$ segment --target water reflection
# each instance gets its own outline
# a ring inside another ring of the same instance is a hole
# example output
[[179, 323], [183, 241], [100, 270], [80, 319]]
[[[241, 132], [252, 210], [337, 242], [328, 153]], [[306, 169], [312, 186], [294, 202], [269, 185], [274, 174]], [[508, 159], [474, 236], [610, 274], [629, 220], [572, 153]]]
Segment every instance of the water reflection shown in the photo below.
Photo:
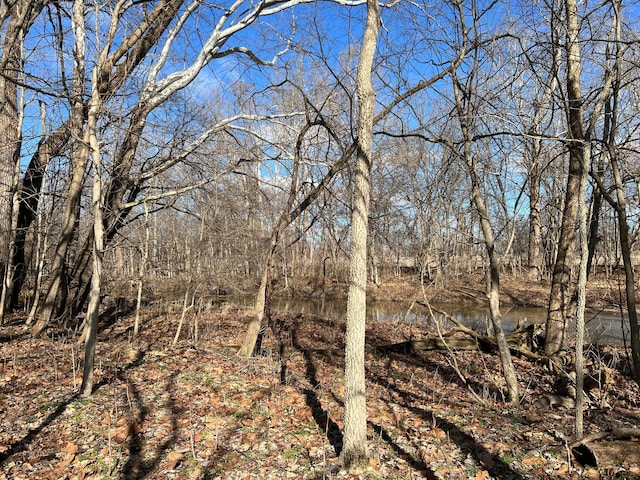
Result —
[[[587, 342], [603, 344], [620, 344], [625, 336], [629, 339], [629, 324], [627, 319], [621, 319], [620, 313], [587, 311], [585, 317]], [[418, 305], [413, 305], [396, 302], [374, 301], [367, 304], [367, 321], [398, 322], [402, 321], [419, 324], [428, 324], [433, 321], [425, 307]], [[344, 317], [346, 310], [346, 300], [325, 299], [273, 298], [272, 309], [298, 314], [315, 315], [334, 318]], [[446, 312], [465, 325], [478, 331], [485, 331], [489, 318], [488, 308], [483, 308], [476, 305], [434, 304], [433, 308]], [[502, 312], [504, 329], [507, 333], [515, 328], [520, 320], [528, 324], [543, 324], [546, 320], [546, 309], [541, 308], [505, 307]], [[232, 296], [227, 299], [230, 303], [236, 303], [247, 306], [253, 305], [254, 296]], [[452, 326], [451, 322], [446, 322], [441, 314], [434, 312], [435, 319], [445, 326]]]

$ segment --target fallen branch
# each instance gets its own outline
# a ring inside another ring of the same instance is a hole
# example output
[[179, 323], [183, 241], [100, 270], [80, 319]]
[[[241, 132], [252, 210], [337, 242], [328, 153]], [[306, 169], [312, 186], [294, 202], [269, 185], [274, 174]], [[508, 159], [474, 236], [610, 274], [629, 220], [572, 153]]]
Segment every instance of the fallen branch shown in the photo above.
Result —
[[[635, 465], [640, 464], [640, 442], [630, 439], [635, 438], [640, 438], [640, 429], [632, 428], [620, 428], [607, 432], [600, 432], [589, 435], [575, 442], [569, 446], [575, 457], [578, 462], [585, 466], [592, 466], [598, 468], [607, 468], [625, 465]], [[608, 441], [598, 441], [606, 439]]]
[[630, 438], [635, 437], [640, 438], [640, 429], [634, 428], [618, 428], [610, 431], [604, 432], [599, 432], [586, 436], [579, 440], [569, 445], [571, 449], [579, 446], [599, 440], [606, 439], [619, 439]]

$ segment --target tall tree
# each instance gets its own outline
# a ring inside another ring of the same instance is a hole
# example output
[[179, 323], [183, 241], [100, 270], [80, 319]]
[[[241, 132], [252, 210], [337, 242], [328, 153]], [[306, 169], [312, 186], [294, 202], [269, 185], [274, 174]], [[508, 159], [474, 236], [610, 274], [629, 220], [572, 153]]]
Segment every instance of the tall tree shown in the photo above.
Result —
[[345, 468], [350, 471], [360, 470], [368, 464], [367, 441], [365, 362], [366, 292], [367, 280], [367, 236], [373, 154], [372, 149], [375, 99], [376, 97], [371, 78], [374, 55], [376, 50], [380, 21], [379, 6], [377, 0], [367, 0], [367, 19], [359, 57], [356, 82], [357, 97], [359, 101], [359, 109], [357, 133], [358, 137], [351, 223], [350, 268], [346, 320], [344, 441], [342, 455]]
[[2, 44], [0, 59], [0, 225], [0, 277], [2, 281], [2, 305], [0, 305], [0, 324], [4, 316], [6, 304], [11, 297], [13, 269], [15, 265], [11, 258], [15, 245], [15, 230], [14, 225], [17, 219], [18, 179], [22, 139], [22, 123], [23, 114], [20, 104], [24, 105], [24, 97], [20, 100], [18, 96], [18, 82], [24, 72], [23, 44], [25, 38], [37, 17], [47, 2], [43, 1], [34, 2], [27, 0], [3, 3], [0, 9], [0, 21]]
[[[92, 195], [94, 244], [93, 249], [93, 270], [91, 291], [87, 314], [85, 349], [82, 384], [80, 388], [82, 396], [89, 396], [92, 392], [94, 384], [94, 367], [98, 328], [104, 246], [103, 236], [104, 230], [102, 196], [102, 164], [101, 151], [97, 134], [97, 124], [101, 106], [98, 85], [98, 72], [101, 64], [106, 61], [116, 30], [119, 11], [125, 5], [125, 0], [120, 0], [114, 7], [111, 13], [112, 23], [104, 45], [99, 53], [97, 62], [93, 69], [87, 121], [83, 139], [84, 149], [80, 153], [91, 157], [93, 170]], [[75, 24], [84, 25], [83, 0], [74, 0], [73, 19]], [[95, 14], [99, 14], [97, 8]]]
[[[477, 129], [477, 118], [482, 116], [479, 99], [482, 96], [478, 90], [481, 75], [480, 66], [483, 54], [482, 46], [491, 44], [494, 38], [483, 40], [478, 29], [480, 19], [490, 10], [472, 12], [473, 24], [468, 27], [462, 15], [460, 29], [464, 38], [463, 49], [469, 48], [469, 61], [466, 76], [461, 78], [458, 70], [452, 70], [451, 77], [455, 114], [460, 133], [460, 147], [450, 141], [448, 143], [450, 150], [464, 162], [471, 181], [471, 197], [478, 215], [489, 266], [486, 285], [491, 321], [499, 353], [507, 388], [508, 401], [519, 402], [519, 388], [516, 374], [502, 324], [502, 317], [500, 311], [500, 276], [501, 264], [496, 247], [496, 238], [490, 211], [486, 202], [477, 158], [479, 153], [474, 152], [475, 137], [484, 137]], [[491, 156], [488, 151], [486, 156]]]
[[549, 355], [554, 355], [564, 347], [571, 313], [570, 307], [574, 300], [575, 287], [571, 273], [575, 261], [576, 241], [576, 232], [579, 210], [583, 163], [585, 159], [585, 141], [583, 101], [580, 82], [581, 61], [578, 41], [579, 25], [577, 9], [574, 0], [565, 0], [567, 30], [566, 31], [567, 103], [567, 119], [569, 127], [570, 140], [568, 144], [569, 162], [561, 229], [553, 274], [546, 327], [545, 352]]
[[[41, 136], [35, 151], [30, 159], [23, 177], [20, 193], [19, 208], [13, 264], [16, 268], [12, 279], [11, 306], [16, 307], [25, 279], [26, 266], [29, 261], [26, 257], [26, 241], [28, 232], [37, 215], [44, 176], [51, 159], [63, 154], [71, 138], [72, 132], [78, 122], [82, 118], [77, 109], [70, 108], [71, 115], [49, 134]], [[180, 8], [183, 0], [161, 0], [151, 9], [146, 9], [141, 20], [101, 67], [101, 71], [98, 78], [98, 89], [101, 96], [101, 101], [105, 104], [117, 94], [135, 70], [145, 59], [148, 53], [156, 44]], [[56, 56], [62, 56], [64, 37], [61, 26], [53, 22], [55, 45], [58, 50]], [[69, 95], [70, 101], [73, 96], [73, 85], [70, 90], [65, 87], [63, 93], [49, 92], [53, 95]], [[62, 13], [54, 10], [50, 17], [61, 19]], [[63, 84], [76, 82], [72, 79], [61, 78]], [[120, 14], [124, 14], [128, 9], [120, 9]], [[67, 71], [61, 66], [61, 72]]]
[[576, 258], [577, 237], [581, 188], [584, 172], [590, 172], [592, 157], [592, 145], [597, 127], [601, 121], [600, 116], [610, 95], [616, 69], [609, 65], [617, 59], [605, 59], [601, 79], [592, 98], [593, 102], [587, 119], [585, 112], [588, 97], [583, 94], [581, 74], [583, 61], [580, 48], [581, 20], [576, 0], [564, 0], [563, 6], [554, 13], [559, 16], [564, 10], [565, 36], [566, 94], [565, 111], [568, 128], [567, 146], [569, 157], [563, 214], [551, 287], [546, 327], [545, 351], [547, 355], [554, 355], [566, 346], [569, 323], [576, 313], [576, 281], [572, 274]]
[[[627, 48], [622, 42], [622, 6], [620, 0], [610, 0], [613, 12], [613, 21], [611, 38], [607, 50], [607, 59], [610, 63], [610, 72], [613, 77], [611, 91], [605, 102], [605, 113], [602, 143], [603, 148], [599, 158], [598, 167], [591, 172], [598, 188], [598, 192], [614, 210], [616, 214], [618, 229], [618, 235], [623, 263], [625, 282], [625, 297], [629, 319], [631, 337], [632, 363], [633, 372], [636, 382], [640, 385], [640, 332], [635, 295], [635, 275], [631, 250], [632, 242], [628, 217], [628, 202], [625, 192], [625, 180], [623, 176], [621, 163], [622, 157], [618, 143], [622, 87], [624, 83], [623, 56]], [[610, 172], [613, 184], [610, 188], [605, 184], [604, 177], [605, 159], [608, 159]], [[589, 259], [594, 254], [590, 248]]]

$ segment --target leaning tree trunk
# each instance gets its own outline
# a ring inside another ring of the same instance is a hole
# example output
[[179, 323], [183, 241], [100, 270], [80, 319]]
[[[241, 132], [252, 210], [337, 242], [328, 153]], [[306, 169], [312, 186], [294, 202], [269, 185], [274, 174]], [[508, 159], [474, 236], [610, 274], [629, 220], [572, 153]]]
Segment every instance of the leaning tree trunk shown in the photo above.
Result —
[[615, 143], [617, 132], [618, 99], [620, 84], [620, 78], [622, 74], [622, 53], [627, 47], [620, 44], [621, 33], [620, 10], [620, 1], [612, 2], [615, 12], [616, 44], [614, 61], [615, 65], [613, 70], [616, 76], [615, 87], [612, 91], [611, 97], [605, 108], [605, 112], [609, 127], [607, 142], [615, 187], [616, 198], [606, 197], [615, 210], [618, 222], [619, 239], [620, 243], [625, 275], [625, 287], [626, 299], [631, 335], [632, 364], [635, 381], [640, 385], [640, 328], [637, 311], [635, 293], [635, 276], [631, 253], [632, 240], [630, 239], [627, 212], [627, 203], [624, 190], [624, 185], [619, 163], [619, 158]]
[[75, 139], [70, 157], [72, 175], [68, 190], [60, 236], [55, 250], [51, 268], [51, 275], [44, 304], [40, 313], [38, 320], [32, 329], [32, 336], [38, 336], [47, 328], [53, 318], [56, 307], [56, 302], [61, 294], [64, 284], [68, 249], [75, 234], [85, 173], [88, 162], [88, 152], [86, 144], [82, 141], [84, 137], [83, 129], [85, 113], [85, 50], [83, 26], [74, 22], [74, 44], [73, 49], [74, 69], [72, 105], [70, 133]]
[[298, 192], [298, 170], [300, 163], [300, 150], [306, 134], [313, 125], [322, 125], [321, 121], [307, 123], [300, 131], [296, 144], [293, 170], [290, 188], [285, 212], [280, 217], [271, 234], [269, 248], [264, 262], [260, 285], [255, 302], [254, 316], [248, 325], [243, 342], [237, 354], [241, 357], [250, 357], [255, 350], [259, 335], [263, 327], [263, 320], [268, 314], [267, 310], [268, 300], [268, 290], [271, 279], [272, 261], [281, 235], [287, 226], [301, 215], [309, 207], [332, 180], [337, 173], [342, 170], [355, 149], [355, 143], [351, 145], [333, 165], [323, 178], [306, 196], [296, 207], [292, 208]]
[[[89, 144], [86, 152], [88, 156], [90, 147], [93, 163], [93, 180], [92, 199], [94, 219], [93, 224], [94, 237], [93, 256], [93, 271], [89, 304], [87, 311], [87, 326], [82, 384], [80, 389], [83, 396], [91, 395], [94, 383], [94, 370], [100, 303], [102, 266], [104, 249], [103, 233], [104, 233], [102, 199], [101, 158], [100, 149], [96, 133], [97, 117], [100, 103], [100, 99], [97, 88], [97, 68], [95, 66], [93, 76], [93, 87], [91, 103], [89, 110], [85, 138], [85, 144]], [[81, 10], [81, 0], [77, 0]]]
[[268, 252], [264, 262], [260, 285], [255, 301], [254, 308], [254, 315], [248, 324], [242, 344], [237, 353], [238, 356], [246, 358], [252, 356], [257, 344], [263, 324], [265, 316], [269, 314], [267, 307], [268, 293], [268, 288], [271, 281], [271, 270], [273, 258], [278, 242], [277, 226], [272, 233]]
[[467, 163], [472, 179], [472, 191], [473, 201], [480, 218], [480, 222], [484, 238], [485, 246], [489, 262], [487, 289], [491, 321], [495, 336], [507, 389], [507, 397], [509, 401], [514, 403], [519, 401], [519, 390], [517, 377], [502, 324], [502, 319], [500, 311], [500, 266], [495, 249], [495, 240], [488, 212], [480, 191], [476, 165], [472, 158], [470, 150], [466, 153]]
[[[18, 223], [14, 264], [16, 268], [12, 301], [12, 305], [17, 305], [17, 300], [25, 280], [25, 267], [27, 263], [25, 256], [25, 246], [28, 230], [36, 217], [39, 206], [38, 200], [43, 178], [50, 158], [54, 158], [66, 147], [73, 135], [77, 133], [80, 114], [74, 109], [70, 118], [48, 136], [41, 140], [25, 172], [20, 200], [20, 206]], [[169, 25], [174, 19], [184, 0], [161, 0], [153, 10], [148, 10], [139, 24], [121, 44], [130, 46], [129, 50], [118, 49], [104, 63], [98, 77], [97, 88], [104, 103], [116, 93], [135, 69], [145, 58], [150, 49], [154, 47]], [[74, 297], [83, 297], [81, 302], [83, 306], [89, 291], [91, 278], [90, 273], [83, 273], [82, 278], [84, 282], [77, 290], [82, 294], [75, 293]], [[91, 256], [93, 237], [93, 230], [87, 243], [88, 251], [84, 263], [80, 262], [82, 272], [91, 271]], [[105, 243], [109, 242], [121, 225], [121, 220], [115, 228], [110, 228], [105, 234]], [[35, 5], [44, 5], [45, 2], [32, 2], [25, 0]], [[78, 105], [80, 109], [86, 105]]]
[[[488, 209], [481, 192], [478, 166], [472, 148], [472, 135], [471, 128], [474, 115], [473, 106], [470, 102], [465, 103], [467, 99], [471, 98], [472, 89], [470, 85], [463, 86], [454, 70], [452, 74], [453, 91], [457, 115], [464, 142], [461, 155], [466, 165], [471, 180], [472, 200], [479, 218], [489, 265], [487, 276], [486, 292], [488, 297], [492, 327], [493, 327], [507, 389], [507, 397], [510, 402], [519, 402], [519, 390], [517, 377], [502, 324], [502, 319], [500, 311], [500, 264], [495, 251], [495, 240]], [[465, 87], [465, 92], [460, 90]]]
[[67, 122], [40, 142], [30, 161], [23, 178], [20, 194], [13, 263], [15, 268], [14, 272], [11, 305], [14, 309], [18, 304], [19, 297], [25, 280], [27, 259], [25, 254], [27, 234], [32, 224], [37, 217], [45, 175], [51, 158], [58, 156], [67, 144], [70, 137], [69, 126], [71, 122]]
[[619, 236], [625, 276], [625, 287], [626, 301], [630, 327], [631, 337], [632, 362], [634, 378], [636, 382], [640, 385], [640, 326], [638, 323], [638, 318], [635, 295], [635, 277], [633, 264], [631, 254], [631, 244], [629, 232], [629, 226], [626, 211], [626, 200], [617, 155], [612, 153], [611, 158], [611, 162], [615, 184], [616, 199], [608, 199], [610, 204], [615, 208], [618, 224]]

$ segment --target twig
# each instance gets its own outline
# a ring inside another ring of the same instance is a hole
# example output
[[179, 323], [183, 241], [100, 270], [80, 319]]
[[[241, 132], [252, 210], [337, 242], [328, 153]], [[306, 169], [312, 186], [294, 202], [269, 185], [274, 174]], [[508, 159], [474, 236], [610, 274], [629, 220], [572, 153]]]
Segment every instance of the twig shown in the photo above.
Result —
[[422, 286], [422, 291], [424, 299], [425, 304], [429, 311], [430, 316], [435, 324], [436, 330], [440, 340], [442, 341], [449, 355], [450, 359], [449, 363], [452, 367], [462, 382], [466, 385], [467, 381], [460, 371], [455, 356], [450, 348], [448, 344], [444, 339], [442, 335], [440, 327], [436, 319], [430, 304], [426, 297], [426, 293], [424, 290], [424, 286]]

